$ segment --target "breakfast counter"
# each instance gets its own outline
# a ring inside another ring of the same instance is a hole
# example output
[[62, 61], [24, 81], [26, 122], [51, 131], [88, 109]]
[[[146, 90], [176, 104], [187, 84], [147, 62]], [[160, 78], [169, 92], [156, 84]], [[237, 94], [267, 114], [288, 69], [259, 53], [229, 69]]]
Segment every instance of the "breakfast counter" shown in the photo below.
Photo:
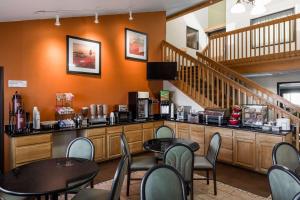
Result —
[[154, 133], [159, 126], [164, 125], [168, 126], [174, 130], [177, 138], [190, 139], [200, 144], [200, 149], [194, 153], [198, 155], [204, 155], [208, 148], [210, 139], [213, 133], [219, 132], [222, 139], [222, 143], [218, 158], [219, 161], [253, 170], [264, 174], [272, 164], [272, 149], [277, 143], [285, 141], [291, 143], [292, 141], [292, 134], [288, 132], [275, 133], [261, 131], [263, 130], [244, 127], [219, 126], [211, 124], [206, 124], [192, 123], [184, 121], [164, 120], [153, 120], [144, 122], [134, 122], [78, 128], [38, 131], [34, 131], [24, 134], [13, 134], [5, 133], [9, 136], [11, 147], [11, 168], [13, 168], [33, 161], [64, 156], [68, 143], [76, 137], [88, 137], [95, 144], [95, 160], [99, 162], [116, 158], [121, 156], [120, 141], [120, 136], [123, 132], [128, 140], [131, 153], [139, 153], [143, 152], [143, 143], [148, 140], [153, 138]]

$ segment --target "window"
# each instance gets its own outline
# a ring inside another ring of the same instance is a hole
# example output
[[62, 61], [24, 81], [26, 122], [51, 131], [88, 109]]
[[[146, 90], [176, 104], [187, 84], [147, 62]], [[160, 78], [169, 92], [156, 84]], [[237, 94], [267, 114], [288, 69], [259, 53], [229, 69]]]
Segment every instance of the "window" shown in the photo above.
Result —
[[[275, 45], [278, 44], [294, 42], [295, 40], [296, 28], [295, 30], [296, 25], [295, 21], [287, 21], [280, 23], [276, 24], [264, 27], [265, 28], [258, 28], [251, 31], [251, 40], [252, 40], [251, 44], [252, 48], [255, 48], [267, 46], [275, 44]], [[255, 25], [270, 21], [281, 18], [296, 14], [295, 13], [295, 8], [290, 8], [292, 9], [289, 9], [278, 12], [260, 17], [249, 20], [251, 25]], [[264, 40], [259, 38], [264, 36]]]
[[277, 86], [278, 94], [288, 100], [292, 103], [300, 106], [300, 82], [286, 82], [282, 83], [278, 83]]

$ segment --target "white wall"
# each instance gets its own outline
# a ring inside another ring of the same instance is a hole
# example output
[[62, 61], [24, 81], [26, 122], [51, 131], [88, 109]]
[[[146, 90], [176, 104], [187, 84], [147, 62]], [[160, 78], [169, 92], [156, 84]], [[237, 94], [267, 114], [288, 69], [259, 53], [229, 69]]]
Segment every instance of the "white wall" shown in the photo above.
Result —
[[177, 106], [191, 106], [193, 110], [198, 111], [202, 111], [205, 109], [202, 107], [192, 99], [186, 95], [180, 90], [171, 83], [168, 81], [163, 81], [163, 89], [165, 90], [169, 90], [171, 93], [172, 99], [171, 99], [173, 103]]
[[207, 28], [208, 24], [208, 10], [209, 9], [205, 8], [200, 10], [183, 16], [167, 22], [166, 27], [166, 40], [170, 43], [181, 49], [186, 50], [186, 52], [192, 56], [196, 56], [196, 54], [197, 50], [191, 49], [186, 47], [186, 26], [199, 30], [199, 49], [200, 51], [204, 48], [206, 47], [208, 41], [207, 40], [207, 36], [205, 32], [203, 31]]
[[270, 76], [264, 77], [260, 77], [250, 78], [262, 86], [271, 91], [272, 91], [277, 94], [277, 83], [280, 82], [289, 82], [300, 81], [300, 71], [296, 72], [290, 72], [283, 74], [279, 75], [281, 74]]
[[268, 4], [264, 7], [266, 7], [266, 12], [263, 14], [259, 16], [259, 15], [254, 16], [250, 14], [251, 10], [253, 6], [249, 5], [246, 5], [246, 12], [241, 14], [234, 14], [230, 12], [230, 11], [232, 7], [236, 2], [236, 0], [226, 0], [226, 30], [229, 31], [237, 29], [251, 25], [250, 24], [250, 19], [256, 18], [262, 16], [284, 10], [295, 7], [295, 13], [299, 13], [300, 11], [300, 0], [273, 0]]

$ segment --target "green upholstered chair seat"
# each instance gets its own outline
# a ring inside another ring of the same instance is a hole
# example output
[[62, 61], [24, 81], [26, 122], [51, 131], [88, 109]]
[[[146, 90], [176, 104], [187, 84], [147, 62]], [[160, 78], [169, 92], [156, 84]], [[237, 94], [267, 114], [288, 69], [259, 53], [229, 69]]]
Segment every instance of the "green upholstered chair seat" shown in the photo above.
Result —
[[0, 193], [0, 199], [3, 200], [1, 199], [6, 200], [24, 200], [29, 198], [24, 197], [9, 195], [4, 193]]
[[[82, 189], [86, 188], [86, 187], [90, 186], [90, 183], [85, 183], [87, 184], [82, 185], [79, 187], [69, 190], [68, 189], [68, 193], [77, 193]], [[73, 182], [69, 184], [68, 183], [68, 187], [73, 187], [71, 186], [77, 185], [81, 182], [86, 182], [84, 179], [83, 181], [79, 181]]]
[[108, 200], [110, 197], [110, 191], [97, 189], [93, 189], [85, 188], [87, 189], [82, 189], [72, 200], [104, 200]]
[[152, 156], [137, 156], [139, 157], [134, 157], [132, 158], [132, 162], [130, 168], [130, 169], [135, 170], [147, 170], [151, 168], [156, 165], [156, 158]]
[[208, 161], [206, 157], [199, 156], [195, 156], [194, 161], [194, 169], [212, 169], [213, 167], [213, 165]]

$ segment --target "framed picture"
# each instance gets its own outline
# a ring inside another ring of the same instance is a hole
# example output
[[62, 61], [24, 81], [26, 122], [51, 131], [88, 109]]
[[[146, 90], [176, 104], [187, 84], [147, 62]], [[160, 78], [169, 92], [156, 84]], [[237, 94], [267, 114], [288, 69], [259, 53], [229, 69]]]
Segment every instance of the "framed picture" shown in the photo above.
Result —
[[187, 25], [186, 34], [186, 43], [187, 47], [194, 49], [199, 50], [199, 31], [188, 26]]
[[140, 32], [126, 28], [125, 31], [125, 58], [127, 59], [131, 59], [143, 61], [147, 61], [148, 59], [148, 35], [145, 33]]
[[72, 36], [67, 35], [66, 40], [67, 38], [67, 73], [78, 74], [87, 74], [100, 75], [101, 73], [101, 43], [97, 41], [90, 40]]

